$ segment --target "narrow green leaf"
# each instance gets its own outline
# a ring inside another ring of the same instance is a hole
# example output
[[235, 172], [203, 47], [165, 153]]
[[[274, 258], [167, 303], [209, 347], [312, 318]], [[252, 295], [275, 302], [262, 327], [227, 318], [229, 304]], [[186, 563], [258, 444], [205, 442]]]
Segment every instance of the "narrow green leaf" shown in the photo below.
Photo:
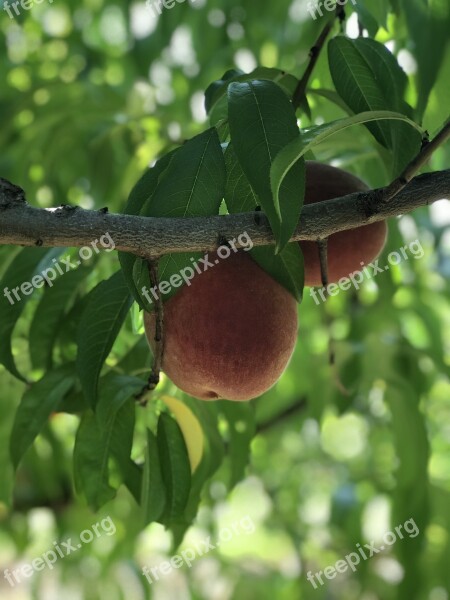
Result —
[[[289, 239], [297, 224], [302, 206], [302, 198], [295, 186], [287, 185], [278, 196], [273, 196], [270, 184], [270, 168], [277, 154], [299, 134], [294, 108], [292, 104], [283, 92], [275, 83], [267, 81], [253, 81], [245, 83], [232, 83], [228, 89], [229, 120], [232, 143], [242, 169], [259, 199], [261, 205], [268, 218], [277, 241], [277, 250], [282, 249]], [[297, 175], [301, 188], [301, 164], [294, 166], [293, 181]]]
[[272, 81], [278, 85], [284, 92], [290, 100], [299, 81], [295, 77], [279, 69], [263, 67], [259, 67], [247, 74], [237, 70], [226, 71], [222, 79], [212, 83], [207, 89], [205, 93], [205, 107], [210, 119], [211, 125], [216, 125], [222, 120], [228, 118], [227, 97], [227, 93], [229, 85], [234, 82], [244, 82], [256, 80], [263, 80]]
[[50, 369], [52, 363], [52, 356], [53, 348], [58, 332], [58, 328], [64, 316], [68, 304], [70, 300], [74, 295], [77, 288], [90, 271], [90, 268], [80, 267], [78, 269], [68, 272], [63, 278], [56, 280], [52, 287], [45, 288], [44, 293], [34, 314], [29, 333], [29, 344], [31, 360], [34, 368]]
[[145, 453], [145, 459], [142, 486], [141, 499], [141, 506], [143, 511], [144, 521], [144, 526], [161, 518], [166, 504], [166, 491], [161, 470], [160, 458], [156, 436], [151, 431], [147, 429], [147, 445]]
[[[366, 38], [352, 40], [343, 36], [339, 36], [330, 41], [328, 48], [330, 70], [337, 92], [355, 113], [367, 111], [382, 111], [386, 110], [398, 112], [411, 117], [411, 109], [403, 99], [406, 82], [406, 76], [394, 57], [384, 45]], [[398, 175], [420, 148], [421, 137], [403, 123], [376, 123], [368, 122], [367, 128], [380, 144], [392, 152], [393, 176]]]
[[270, 275], [291, 293], [299, 303], [302, 301], [304, 284], [304, 265], [302, 253], [298, 242], [288, 244], [280, 253], [275, 254], [273, 246], [266, 246], [254, 247], [250, 252], [253, 259]]
[[222, 200], [225, 186], [225, 164], [219, 138], [215, 128], [211, 128], [188, 141], [178, 150], [161, 180], [153, 196], [146, 216], [161, 217], [185, 217], [204, 216], [217, 214]]
[[48, 373], [39, 381], [33, 384], [25, 393], [17, 409], [10, 440], [10, 451], [13, 464], [15, 469], [25, 453], [47, 422], [51, 414], [73, 386], [75, 382], [74, 365], [59, 368]]
[[157, 438], [157, 442], [161, 463], [162, 475], [166, 490], [167, 498], [166, 506], [163, 517], [165, 522], [170, 522], [182, 519], [184, 510], [188, 502], [191, 485], [191, 469], [186, 445], [180, 428], [176, 421], [166, 413], [162, 413], [158, 421]]
[[0, 363], [13, 375], [22, 381], [26, 381], [24, 377], [20, 374], [17, 368], [13, 357], [11, 345], [12, 334], [16, 324], [30, 296], [23, 294], [20, 288], [24, 283], [30, 282], [38, 269], [41, 261], [50, 251], [40, 248], [25, 248], [15, 257], [6, 271], [1, 281], [0, 286], [3, 296], [0, 301]]
[[[217, 214], [224, 195], [226, 171], [223, 153], [216, 128], [211, 128], [187, 142], [174, 154], [168, 166], [159, 177], [157, 187], [146, 202], [140, 214], [145, 216], [162, 217], [208, 216]], [[154, 304], [143, 294], [143, 287], [147, 288], [147, 296], [151, 286], [147, 266], [144, 260], [137, 258], [132, 262], [128, 258], [126, 266], [128, 275], [130, 277], [130, 266], [135, 291], [139, 297], [139, 305], [149, 312], [154, 310]], [[192, 267], [192, 260], [202, 255], [192, 254], [182, 254], [166, 255], [159, 261], [159, 281], [166, 281], [173, 274], [178, 274], [183, 268]], [[179, 289], [173, 286], [168, 294], [161, 297], [167, 302]]]
[[[123, 212], [125, 214], [151, 216], [145, 212], [157, 187], [160, 178], [170, 163], [175, 151], [173, 151], [162, 157], [152, 168], [148, 169], [134, 187], [130, 194], [128, 201]], [[145, 309], [139, 289], [136, 285], [133, 275], [133, 270], [137, 261], [144, 262], [139, 259], [135, 255], [123, 252], [119, 252], [118, 257], [128, 286], [135, 300], [141, 307]]]
[[359, 114], [322, 125], [302, 130], [301, 134], [281, 151], [277, 156], [271, 168], [270, 174], [272, 189], [274, 195], [278, 194], [281, 186], [285, 178], [294, 164], [313, 148], [330, 137], [341, 132], [349, 127], [362, 124], [373, 121], [386, 120], [400, 120], [407, 123], [418, 131], [422, 131], [420, 127], [407, 117], [401, 114], [388, 111], [374, 111]]
[[114, 417], [100, 426], [97, 417], [90, 412], [85, 414], [79, 428], [76, 438], [74, 452], [74, 472], [77, 491], [84, 494], [90, 506], [96, 510], [115, 496], [115, 490], [109, 485], [109, 461], [112, 456], [118, 463], [122, 470], [129, 467], [135, 421], [135, 404], [133, 400], [129, 400], [115, 413]]
[[91, 406], [95, 407], [97, 400], [97, 394], [98, 380], [101, 370], [131, 306], [132, 302], [128, 287], [125, 281], [122, 271], [118, 271], [108, 279], [102, 282], [90, 292], [87, 305], [82, 315], [78, 329], [77, 340], [78, 347], [77, 362], [77, 370], [85, 396]]
[[412, 51], [418, 64], [418, 72], [417, 76], [419, 97], [417, 109], [420, 119], [425, 111], [430, 93], [436, 81], [450, 43], [450, 5], [448, 0], [401, 0], [402, 10], [405, 16], [408, 29], [413, 42]]
[[84, 494], [88, 503], [96, 511], [107, 502], [115, 497], [116, 491], [109, 484], [109, 444], [104, 442], [106, 436], [102, 434], [94, 414], [87, 412], [81, 422], [76, 436], [73, 456], [74, 466], [74, 479], [77, 492]]
[[99, 397], [96, 409], [97, 420], [101, 430], [107, 430], [113, 421], [117, 418], [117, 414], [128, 400], [132, 399], [134, 395], [141, 391], [146, 384], [145, 380], [126, 375], [119, 375], [115, 373], [109, 373], [99, 380]]
[[254, 211], [259, 203], [258, 198], [244, 173], [234, 150], [233, 144], [229, 143], [224, 154], [227, 171], [227, 177], [225, 191], [225, 202], [230, 213], [240, 213]]
[[[293, 294], [297, 301], [301, 302], [304, 282], [304, 269], [301, 251], [298, 244], [289, 244], [276, 256], [274, 247], [263, 247], [253, 248], [250, 253], [253, 259], [270, 275]], [[229, 144], [225, 153], [228, 175], [225, 198], [228, 209], [230, 213], [254, 211], [257, 198], [235, 155], [232, 144]]]

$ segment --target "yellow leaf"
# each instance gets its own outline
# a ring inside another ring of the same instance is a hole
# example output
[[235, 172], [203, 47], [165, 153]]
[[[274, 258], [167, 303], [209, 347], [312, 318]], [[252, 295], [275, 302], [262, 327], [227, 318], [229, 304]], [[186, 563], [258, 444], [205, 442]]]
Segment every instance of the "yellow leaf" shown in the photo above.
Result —
[[204, 437], [202, 428], [197, 418], [194, 414], [184, 403], [177, 399], [170, 396], [165, 395], [161, 398], [171, 411], [176, 419], [183, 434], [187, 449], [192, 473], [197, 468], [202, 459], [204, 446]]

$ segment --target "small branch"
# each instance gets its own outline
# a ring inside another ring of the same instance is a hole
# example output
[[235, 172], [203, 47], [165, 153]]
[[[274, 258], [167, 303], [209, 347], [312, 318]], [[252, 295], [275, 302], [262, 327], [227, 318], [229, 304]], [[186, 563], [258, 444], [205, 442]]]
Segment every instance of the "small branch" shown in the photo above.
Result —
[[385, 190], [381, 198], [381, 202], [386, 203], [396, 196], [400, 191], [404, 189], [419, 171], [431, 158], [434, 152], [450, 138], [450, 119], [443, 128], [432, 141], [425, 141], [420, 152], [408, 165], [399, 177], [390, 184]]
[[[164, 304], [160, 294], [154, 302], [155, 326], [153, 358], [153, 363], [151, 372], [147, 384], [135, 398], [141, 401], [141, 405], [146, 405], [146, 392], [153, 391], [159, 384], [164, 352]], [[151, 288], [158, 287], [159, 283], [158, 270], [158, 260], [150, 259], [147, 261], [151, 285]]]
[[[51, 247], [84, 247], [108, 233], [113, 241], [115, 250], [128, 252], [146, 259], [154, 259], [164, 254], [184, 252], [211, 252], [217, 249], [220, 236], [235, 243], [239, 248], [238, 236], [246, 232], [254, 246], [275, 245], [275, 240], [267, 217], [261, 212], [189, 218], [155, 218], [89, 211], [78, 207], [63, 207], [48, 209], [36, 208], [23, 201], [14, 201], [15, 193], [8, 193], [0, 181], [0, 244]], [[450, 199], [450, 170], [422, 174], [413, 179], [405, 189], [400, 191], [391, 202], [383, 203], [379, 201], [386, 189], [358, 192], [336, 199], [304, 206], [298, 226], [290, 241], [316, 241], [335, 233], [405, 214], [444, 198]]]
[[321, 280], [323, 288], [327, 288], [328, 284], [328, 237], [317, 242], [319, 253], [319, 257], [321, 273]]
[[[159, 383], [164, 351], [164, 311], [163, 302], [160, 294], [158, 294], [154, 304], [155, 308], [155, 334], [154, 339], [155, 343], [154, 356], [154, 361], [151, 374], [148, 381], [148, 390], [154, 390]], [[158, 261], [150, 260], [148, 263], [151, 284], [152, 288], [158, 287], [159, 283], [158, 274]]]
[[326, 40], [331, 31], [334, 24], [334, 20], [337, 18], [341, 19], [345, 13], [343, 6], [336, 6], [335, 14], [334, 17], [327, 22], [314, 45], [310, 51], [310, 60], [307, 67], [294, 92], [292, 102], [296, 110], [299, 107], [304, 99], [309, 80], [312, 74]]
[[297, 401], [286, 409], [277, 415], [272, 419], [257, 425], [256, 434], [264, 433], [268, 430], [277, 425], [283, 422], [290, 417], [305, 409], [308, 404], [307, 397], [302, 397]]
[[[341, 393], [347, 396], [350, 395], [348, 391], [343, 384], [340, 377], [336, 363], [336, 354], [334, 340], [332, 336], [332, 329], [333, 319], [326, 311], [325, 313], [326, 325], [328, 330], [329, 342], [328, 347], [329, 359], [329, 364], [333, 374], [334, 383]], [[325, 297], [328, 297], [328, 246], [328, 238], [317, 241], [319, 251], [319, 255], [321, 274], [321, 280]]]

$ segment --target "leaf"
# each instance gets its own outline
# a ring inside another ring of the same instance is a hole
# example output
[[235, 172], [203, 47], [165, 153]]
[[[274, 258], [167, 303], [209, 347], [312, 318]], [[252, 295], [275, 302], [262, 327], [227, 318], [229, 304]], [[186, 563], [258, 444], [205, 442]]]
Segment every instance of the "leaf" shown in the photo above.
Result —
[[122, 271], [118, 271], [108, 279], [100, 283], [89, 293], [87, 305], [82, 315], [78, 329], [77, 340], [78, 347], [77, 362], [77, 370], [85, 396], [91, 406], [95, 407], [97, 400], [98, 379], [104, 363], [121, 328], [132, 303], [132, 299], [125, 281]]
[[96, 409], [96, 416], [100, 429], [105, 430], [110, 428], [112, 422], [117, 418], [117, 414], [127, 402], [136, 394], [141, 391], [146, 384], [145, 380], [139, 378], [126, 375], [119, 375], [115, 373], [109, 373], [101, 378], [99, 384], [99, 397]]
[[144, 526], [161, 518], [166, 504], [166, 492], [161, 469], [160, 458], [156, 436], [147, 428], [147, 444], [145, 452], [145, 460], [142, 486], [141, 505], [144, 516]]
[[75, 487], [78, 493], [84, 493], [88, 504], [96, 511], [107, 502], [115, 497], [116, 492], [109, 484], [109, 470], [108, 466], [109, 454], [109, 448], [105, 443], [105, 436], [101, 434], [99, 426], [94, 414], [87, 412], [84, 416], [80, 424], [75, 441], [73, 457]]
[[[143, 213], [145, 207], [150, 201], [157, 187], [160, 177], [168, 167], [175, 151], [173, 151], [164, 156], [151, 168], [147, 170], [131, 191], [128, 201], [123, 212], [124, 214], [139, 215]], [[137, 261], [144, 262], [135, 255], [123, 252], [118, 252], [118, 256], [125, 279], [132, 295], [141, 308], [145, 309], [139, 289], [136, 285], [133, 275], [134, 268]]]
[[254, 247], [250, 252], [252, 258], [274, 279], [289, 291], [299, 303], [302, 301], [304, 284], [304, 266], [303, 257], [300, 246], [296, 241], [287, 245], [282, 251], [275, 255], [273, 246], [266, 246]]
[[[330, 41], [328, 48], [329, 61], [332, 78], [337, 91], [342, 98], [355, 113], [389, 110], [411, 116], [411, 109], [403, 99], [406, 82], [406, 76], [393, 56], [384, 45], [364, 37], [353, 41], [341, 35]], [[421, 137], [403, 124], [381, 123], [371, 123], [367, 127], [379, 143], [392, 152], [393, 162], [393, 176], [398, 175], [420, 149]]]
[[225, 164], [219, 138], [215, 128], [211, 128], [188, 141], [177, 151], [160, 181], [149, 206], [146, 216], [161, 217], [184, 217], [205, 216], [217, 214], [223, 197], [225, 182]]
[[262, 80], [273, 81], [282, 89], [289, 99], [292, 99], [298, 80], [293, 76], [279, 69], [263, 67], [258, 67], [250, 73], [246, 74], [238, 70], [230, 70], [225, 73], [222, 79], [212, 83], [207, 89], [205, 93], [205, 108], [210, 120], [211, 125], [216, 125], [222, 120], [228, 118], [227, 93], [229, 85], [234, 82], [244, 82], [256, 80]]
[[127, 402], [120, 408], [112, 419], [100, 426], [98, 420], [93, 413], [86, 413], [81, 422], [76, 438], [74, 450], [74, 472], [76, 489], [80, 493], [84, 493], [89, 504], [95, 511], [114, 497], [116, 492], [109, 484], [109, 459], [113, 456], [123, 468], [124, 465], [128, 466], [130, 458], [135, 420], [135, 405], [133, 400]]
[[[226, 169], [219, 138], [215, 127], [210, 129], [188, 141], [174, 154], [168, 167], [160, 175], [156, 189], [146, 202], [140, 214], [155, 217], [181, 217], [208, 216], [217, 214], [224, 195]], [[150, 312], [154, 309], [154, 305], [143, 293], [143, 287], [147, 288], [147, 294], [151, 300], [150, 291], [151, 285], [147, 265], [144, 260], [138, 258], [133, 262], [131, 274], [135, 291], [139, 298], [139, 306]], [[202, 254], [183, 253], [179, 254], [168, 254], [161, 258], [158, 266], [159, 282], [167, 281], [171, 275], [178, 274], [183, 268], [192, 267], [192, 260]], [[161, 296], [167, 302], [179, 289], [171, 286], [170, 293]], [[130, 260], [126, 266], [129, 276]]]
[[[298, 244], [288, 244], [277, 256], [273, 247], [261, 247], [253, 248], [250, 253], [253, 259], [271, 276], [293, 294], [297, 301], [301, 302], [304, 283], [304, 268], [302, 254]], [[229, 144], [225, 153], [228, 176], [225, 197], [228, 210], [232, 213], [244, 212], [254, 210], [257, 199], [235, 155], [232, 144]]]
[[72, 366], [64, 366], [48, 373], [39, 381], [33, 384], [25, 393], [17, 409], [10, 439], [10, 451], [13, 464], [15, 469], [24, 455], [42, 429], [46, 424], [50, 416], [56, 409], [58, 405], [73, 386], [75, 382], [75, 373]]
[[174, 416], [182, 432], [187, 447], [192, 473], [196, 470], [202, 459], [204, 448], [204, 436], [203, 431], [198, 419], [186, 404], [179, 400], [169, 396], [165, 395], [160, 398], [168, 407]]
[[159, 418], [157, 432], [157, 443], [160, 457], [163, 480], [166, 488], [167, 498], [166, 507], [164, 513], [164, 522], [170, 522], [183, 518], [183, 513], [188, 501], [191, 484], [191, 469], [186, 445], [180, 428], [176, 421], [166, 413], [162, 413]]
[[242, 169], [259, 200], [262, 207], [268, 218], [277, 242], [277, 251], [281, 250], [290, 238], [297, 225], [301, 210], [303, 199], [301, 194], [302, 164], [293, 165], [292, 181], [298, 180], [300, 192], [291, 184], [285, 186], [277, 196], [273, 196], [270, 184], [270, 168], [278, 152], [299, 135], [294, 106], [275, 83], [267, 81], [255, 81], [247, 83], [232, 83], [228, 89], [229, 121], [232, 144]]
[[[22, 381], [26, 381], [24, 377], [18, 371], [13, 357], [11, 345], [12, 334], [16, 324], [30, 296], [23, 294], [19, 288], [23, 284], [31, 281], [36, 272], [41, 260], [48, 254], [48, 250], [40, 248], [25, 248], [15, 257], [6, 271], [0, 283], [0, 288], [3, 292], [4, 297], [1, 301], [0, 320], [0, 363], [13, 375]], [[13, 289], [17, 292], [19, 299], [14, 295]]]
[[67, 273], [64, 278], [56, 280], [53, 286], [45, 288], [44, 293], [34, 314], [29, 333], [29, 344], [31, 360], [34, 368], [50, 369], [52, 363], [52, 354], [53, 348], [58, 332], [58, 327], [62, 320], [68, 303], [73, 296], [80, 283], [87, 275], [91, 270], [84, 267], [79, 267], [78, 269]]
[[418, 89], [419, 95], [417, 109], [420, 119], [426, 108], [430, 93], [436, 81], [449, 44], [450, 14], [450, 6], [448, 0], [401, 0], [401, 4], [412, 42], [412, 50], [418, 65]]
[[284, 148], [277, 156], [271, 168], [270, 174], [273, 194], [277, 194], [286, 176], [297, 160], [302, 159], [307, 152], [330, 137], [341, 132], [349, 127], [369, 122], [387, 119], [398, 120], [402, 120], [421, 131], [421, 128], [407, 117], [398, 113], [387, 111], [376, 111], [362, 113], [322, 125], [302, 130], [300, 136]]
[[244, 173], [235, 153], [232, 142], [228, 145], [224, 155], [227, 172], [227, 177], [225, 189], [225, 202], [230, 213], [240, 213], [254, 211], [259, 203], [258, 198]]

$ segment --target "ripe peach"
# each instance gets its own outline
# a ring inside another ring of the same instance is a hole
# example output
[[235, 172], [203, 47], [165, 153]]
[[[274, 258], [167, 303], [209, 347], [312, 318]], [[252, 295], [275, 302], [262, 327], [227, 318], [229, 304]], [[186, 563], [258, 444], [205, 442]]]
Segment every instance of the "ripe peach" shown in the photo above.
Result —
[[[357, 270], [362, 270], [361, 262], [368, 264], [380, 254], [385, 244], [387, 233], [387, 224], [383, 221], [330, 235], [328, 242], [328, 283], [335, 283]], [[368, 188], [365, 183], [353, 175], [343, 170], [313, 161], [306, 161], [306, 182], [305, 205], [339, 197], [359, 191], [366, 191]], [[304, 256], [305, 268], [305, 286], [322, 286], [318, 248], [316, 242], [302, 241], [300, 245]]]
[[[163, 361], [163, 369], [170, 379], [183, 391], [202, 400], [224, 398], [230, 400], [249, 400], [260, 395], [274, 385], [285, 369], [292, 354], [297, 339], [297, 309], [295, 299], [288, 291], [272, 278], [242, 250], [192, 278], [191, 286], [185, 286], [164, 304], [165, 347]], [[145, 313], [144, 319], [146, 334], [151, 347], [154, 343], [154, 314]], [[218, 258], [214, 255], [210, 262], [214, 262]]]

